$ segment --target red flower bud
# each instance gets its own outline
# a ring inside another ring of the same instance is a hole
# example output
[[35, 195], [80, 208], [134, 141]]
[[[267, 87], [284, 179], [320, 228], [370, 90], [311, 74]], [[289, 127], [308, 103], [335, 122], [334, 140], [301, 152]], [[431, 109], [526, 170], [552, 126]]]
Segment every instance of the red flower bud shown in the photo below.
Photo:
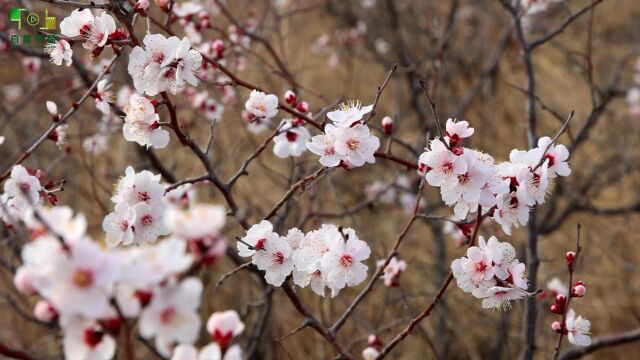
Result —
[[289, 90], [287, 90], [284, 95], [284, 99], [287, 104], [292, 105], [295, 103], [297, 98], [295, 93], [293, 91]]
[[577, 297], [582, 297], [585, 295], [586, 291], [586, 287], [583, 285], [576, 285], [572, 290], [572, 296]]
[[393, 129], [393, 120], [391, 117], [387, 116], [386, 116], [382, 119], [381, 124], [384, 130], [385, 134], [389, 135], [392, 133]]
[[303, 102], [298, 102], [296, 106], [297, 110], [302, 113], [307, 113], [309, 109], [309, 106], [307, 102], [301, 101]]
[[576, 254], [576, 253], [572, 251], [568, 251], [565, 256], [566, 262], [568, 266], [572, 266], [575, 260]]
[[562, 323], [558, 321], [554, 321], [551, 325], [552, 330], [557, 333], [562, 333], [563, 331], [563, 327]]
[[554, 304], [550, 306], [550, 311], [556, 314], [562, 315], [564, 311], [564, 305]]
[[566, 303], [567, 297], [565, 295], [561, 294], [557, 294], [555, 298], [555, 300], [556, 304], [563, 305]]

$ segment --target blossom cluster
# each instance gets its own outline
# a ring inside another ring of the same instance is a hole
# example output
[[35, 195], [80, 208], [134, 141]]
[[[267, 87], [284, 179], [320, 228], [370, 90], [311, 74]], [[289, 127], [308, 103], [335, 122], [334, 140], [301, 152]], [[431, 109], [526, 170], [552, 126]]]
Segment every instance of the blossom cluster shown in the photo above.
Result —
[[496, 164], [490, 155], [461, 146], [461, 141], [471, 136], [474, 131], [465, 120], [458, 122], [448, 119], [444, 139], [435, 139], [431, 141], [430, 146], [419, 158], [419, 170], [424, 172], [427, 181], [431, 186], [439, 187], [443, 201], [449, 206], [454, 206], [454, 213], [457, 219], [465, 219], [468, 213], [475, 213], [479, 207], [484, 212], [491, 212], [492, 218], [501, 225], [504, 232], [510, 235], [512, 227], [518, 227], [527, 223], [529, 218], [529, 207], [544, 202], [551, 180], [558, 176], [568, 176], [572, 172], [567, 163], [569, 153], [565, 145], [555, 145], [549, 137], [540, 138], [536, 148], [527, 151], [521, 150], [512, 150], [509, 157], [510, 161]]
[[106, 234], [106, 242], [110, 246], [152, 243], [156, 241], [158, 237], [170, 234], [165, 222], [165, 213], [167, 206], [164, 200], [165, 186], [160, 183], [160, 176], [145, 170], [138, 173], [129, 165], [125, 171], [125, 176], [118, 182], [115, 195], [111, 199], [114, 204], [114, 211], [105, 217], [103, 224], [103, 228]]
[[248, 229], [245, 236], [238, 241], [237, 246], [239, 255], [243, 257], [250, 257], [253, 264], [259, 269], [265, 272], [265, 281], [275, 286], [281, 286], [288, 276], [292, 274], [294, 283], [301, 287], [310, 286], [313, 291], [321, 296], [325, 296], [325, 288], [329, 288], [334, 298], [343, 288], [357, 286], [366, 279], [368, 266], [361, 262], [369, 258], [371, 251], [367, 243], [359, 239], [354, 230], [350, 228], [343, 229], [333, 225], [324, 224], [321, 228], [305, 233], [296, 228], [290, 229], [286, 236], [281, 236], [273, 231], [273, 225], [268, 221], [264, 220]]
[[175, 94], [183, 89], [187, 83], [193, 86], [197, 86], [198, 82], [196, 75], [202, 63], [202, 55], [196, 50], [191, 48], [190, 40], [186, 37], [181, 40], [175, 36], [167, 38], [160, 34], [148, 34], [143, 39], [144, 47], [138, 46], [134, 47], [129, 57], [128, 71], [132, 78], [137, 91], [152, 96], [168, 90]]
[[451, 266], [453, 274], [459, 287], [466, 293], [470, 293], [475, 297], [482, 300], [482, 308], [511, 309], [510, 302], [532, 294], [527, 293], [528, 282], [525, 276], [525, 265], [517, 260], [515, 250], [511, 244], [504, 242], [499, 242], [497, 238], [492, 236], [486, 241], [481, 235], [478, 240], [479, 245], [470, 247], [467, 251], [466, 257], [454, 260]]
[[[114, 356], [118, 334], [126, 319], [138, 319], [138, 331], [144, 339], [155, 339], [156, 350], [164, 356], [179, 359], [198, 359], [198, 357], [178, 357], [198, 340], [202, 321], [198, 312], [203, 286], [201, 280], [186, 275], [195, 264], [211, 264], [225, 253], [226, 244], [221, 234], [226, 215], [223, 207], [194, 203], [194, 193], [190, 185], [183, 185], [165, 194], [166, 187], [159, 182], [159, 177], [147, 171], [136, 173], [131, 167], [127, 168], [125, 177], [120, 180], [113, 199], [116, 211], [105, 218], [106, 244], [142, 244], [135, 247], [102, 247], [87, 234], [87, 221], [83, 214], [75, 214], [68, 206], [43, 207], [41, 198], [46, 190], [37, 176], [20, 165], [15, 165], [5, 185], [2, 207], [2, 221], [13, 226], [24, 226], [32, 238], [21, 250], [22, 265], [15, 270], [14, 283], [19, 292], [40, 297], [34, 308], [34, 315], [39, 321], [59, 325], [62, 331], [65, 358], [70, 360], [109, 359]], [[230, 342], [242, 332], [244, 326], [234, 311], [213, 314], [207, 324], [207, 329], [214, 341], [200, 351], [200, 357], [209, 354], [215, 358], [242, 359], [242, 349]], [[173, 236], [156, 243], [156, 237], [168, 234], [170, 229]]]
[[142, 146], [158, 148], [163, 148], [167, 146], [170, 140], [170, 136], [169, 132], [161, 128], [156, 107], [152, 101], [145, 97], [137, 94], [132, 94], [127, 104], [123, 106], [123, 110], [126, 114], [122, 130], [125, 140], [135, 142]]
[[307, 144], [307, 148], [313, 153], [320, 156], [319, 162], [323, 165], [329, 167], [341, 166], [348, 169], [361, 166], [367, 163], [375, 163], [374, 153], [380, 146], [380, 140], [372, 134], [370, 129], [363, 120], [363, 116], [373, 111], [373, 105], [363, 106], [357, 100], [342, 104], [339, 109], [329, 112], [326, 116], [333, 122], [324, 126], [324, 134], [313, 136]]
[[12, 168], [9, 180], [7, 179], [4, 185], [4, 192], [0, 196], [0, 217], [5, 224], [13, 224], [22, 218], [24, 213], [33, 206], [41, 203], [41, 193], [43, 189], [39, 179], [31, 172], [21, 165], [17, 165]]

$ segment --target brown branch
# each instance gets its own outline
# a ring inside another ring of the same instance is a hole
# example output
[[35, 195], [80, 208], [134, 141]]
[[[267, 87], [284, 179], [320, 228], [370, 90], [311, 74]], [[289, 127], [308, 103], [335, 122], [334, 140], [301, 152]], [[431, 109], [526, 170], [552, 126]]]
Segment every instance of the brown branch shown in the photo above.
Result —
[[10, 174], [13, 166], [20, 164], [28, 158], [44, 141], [48, 139], [49, 135], [56, 130], [59, 126], [63, 124], [74, 114], [75, 114], [79, 107], [92, 93], [97, 84], [115, 62], [119, 55], [115, 55], [105, 67], [90, 87], [86, 91], [77, 102], [74, 102], [71, 107], [58, 121], [51, 124], [47, 130], [36, 140], [4, 171], [0, 177], [0, 182], [4, 181]]
[[617, 346], [640, 340], [640, 328], [639, 328], [625, 332], [593, 338], [592, 344], [585, 347], [574, 347], [565, 352], [560, 358], [562, 360], [571, 360], [578, 359], [585, 355], [589, 354], [601, 349]]
[[[395, 337], [381, 350], [379, 355], [375, 358], [378, 360], [384, 358], [397, 345], [404, 340], [423, 319], [429, 316], [432, 310], [441, 299], [453, 279], [453, 273], [449, 271], [449, 274], [444, 282], [430, 303], [417, 317], [412, 320], [404, 330]], [[481, 208], [480, 205], [477, 210], [477, 214], [471, 240], [469, 244], [469, 248], [474, 245], [478, 236], [479, 229], [483, 219]]]
[[377, 270], [364, 288], [357, 296], [341, 316], [330, 329], [331, 333], [335, 335], [355, 310], [356, 308], [372, 290], [375, 284], [383, 274], [386, 267], [393, 257], [397, 255], [399, 247], [403, 240], [406, 236], [417, 218], [420, 204], [421, 196], [424, 184], [424, 181], [421, 181], [416, 196], [416, 201], [412, 215], [401, 232], [397, 237], [394, 245], [387, 256], [384, 262]]

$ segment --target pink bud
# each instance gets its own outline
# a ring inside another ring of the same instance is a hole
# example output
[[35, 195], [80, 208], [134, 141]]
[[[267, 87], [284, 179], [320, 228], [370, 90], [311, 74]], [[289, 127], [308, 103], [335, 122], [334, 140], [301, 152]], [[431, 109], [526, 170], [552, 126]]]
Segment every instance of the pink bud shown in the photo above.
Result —
[[572, 295], [576, 297], [582, 297], [585, 295], [586, 291], [586, 287], [583, 285], [577, 285], [573, 288], [572, 293]]
[[565, 258], [568, 266], [572, 266], [574, 261], [575, 261], [576, 253], [572, 251], [570, 251], [566, 253]]
[[376, 335], [372, 334], [370, 336], [369, 334], [367, 341], [370, 346], [372, 346], [376, 347], [382, 345], [381, 339]]
[[48, 323], [53, 321], [58, 318], [58, 313], [54, 307], [48, 302], [44, 300], [39, 300], [35, 306], [34, 311], [34, 315], [39, 321]]
[[309, 109], [309, 106], [307, 102], [301, 101], [303, 102], [299, 102], [296, 106], [297, 110], [302, 113], [307, 113]]
[[19, 268], [16, 273], [13, 280], [15, 286], [18, 290], [20, 292], [27, 295], [33, 295], [37, 293], [37, 292], [33, 286], [32, 280], [28, 273], [26, 269], [22, 268]]
[[554, 321], [551, 325], [552, 330], [557, 333], [562, 333], [562, 327], [563, 329], [562, 323], [558, 321]]
[[393, 120], [391, 117], [387, 116], [386, 116], [382, 119], [381, 124], [384, 130], [385, 134], [389, 135], [392, 133], [393, 129]]
[[48, 112], [52, 115], [57, 116], [58, 112], [58, 109], [56, 104], [52, 101], [46, 101], [46, 107]]
[[137, 0], [135, 5], [134, 8], [137, 12], [143, 12], [149, 9], [149, 1], [147, 0]]
[[212, 47], [216, 54], [217, 59], [218, 58], [222, 58], [225, 50], [225, 45], [223, 41], [219, 39], [217, 39], [212, 43]]
[[565, 295], [561, 294], [557, 294], [555, 298], [555, 302], [560, 305], [564, 305], [566, 303], [567, 297]]
[[559, 315], [563, 314], [564, 310], [564, 305], [554, 304], [550, 306], [550, 311], [556, 314], [560, 314]]
[[287, 90], [284, 95], [285, 102], [290, 105], [293, 105], [296, 101], [296, 95], [293, 91], [289, 90]]

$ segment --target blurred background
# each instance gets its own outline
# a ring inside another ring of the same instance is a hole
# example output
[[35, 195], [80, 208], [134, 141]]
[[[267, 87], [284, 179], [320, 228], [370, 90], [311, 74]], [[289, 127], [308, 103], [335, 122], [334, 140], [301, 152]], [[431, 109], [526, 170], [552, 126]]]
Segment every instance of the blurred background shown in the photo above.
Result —
[[[591, 320], [593, 338], [640, 328], [638, 265], [640, 261], [640, 176], [640, 70], [638, 59], [640, 8], [634, 0], [580, 1], [526, 1], [514, 16], [501, 1], [477, 0], [426, 1], [422, 0], [322, 0], [228, 1], [222, 9], [212, 1], [200, 1], [211, 18], [211, 28], [188, 29], [190, 39], [199, 34], [201, 47], [219, 38], [226, 44], [225, 63], [237, 76], [281, 97], [292, 88], [315, 115], [351, 98], [370, 104], [393, 63], [398, 65], [382, 95], [372, 123], [385, 148], [390, 139], [379, 130], [383, 115], [395, 119], [391, 153], [414, 162], [436, 129], [419, 81], [425, 80], [441, 122], [450, 117], [469, 121], [476, 131], [468, 146], [490, 153], [498, 161], [507, 160], [510, 150], [529, 148], [528, 76], [523, 54], [529, 55], [535, 80], [536, 129], [538, 136], [554, 136], [572, 111], [576, 112], [559, 142], [570, 148], [572, 175], [556, 182], [549, 192], [547, 202], [536, 210], [536, 222], [507, 236], [495, 222], [487, 221], [479, 233], [512, 243], [527, 266], [531, 288], [545, 290], [528, 303], [537, 310], [534, 359], [551, 358], [557, 336], [549, 327], [558, 318], [548, 310], [553, 300], [547, 283], [555, 277], [568, 286], [564, 252], [575, 249], [576, 224], [582, 224], [582, 251], [574, 279], [586, 282], [588, 295], [571, 303], [578, 313]], [[64, 145], [46, 140], [24, 164], [44, 170], [48, 179], [67, 180], [59, 202], [87, 215], [90, 232], [96, 240], [103, 241], [102, 220], [109, 210], [113, 186], [127, 165], [164, 173], [167, 183], [204, 174], [199, 161], [173, 137], [167, 149], [147, 151], [121, 137], [121, 117], [104, 118], [89, 99], [69, 121]], [[296, 226], [308, 231], [328, 222], [353, 228], [374, 250], [367, 264], [372, 275], [377, 260], [384, 258], [410, 216], [420, 177], [415, 171], [381, 160], [354, 171], [332, 170], [288, 203], [274, 220], [280, 230]], [[104, 60], [113, 56], [110, 48], [94, 59], [76, 43], [72, 67], [51, 65], [40, 47], [11, 48], [8, 40], [15, 27], [5, 15], [10, 7], [21, 6], [64, 19], [75, 7], [44, 2], [2, 0], [0, 26], [5, 44], [0, 52], [0, 135], [6, 138], [0, 149], [0, 170], [4, 171], [52, 122], [43, 102], [55, 101], [62, 113], [87, 90], [82, 77], [94, 78]], [[420, 219], [403, 242], [398, 256], [409, 264], [396, 289], [377, 285], [337, 336], [357, 356], [367, 345], [367, 335], [377, 334], [385, 344], [427, 305], [448, 274], [451, 261], [465, 253], [459, 230], [442, 222]], [[395, 359], [513, 359], [523, 354], [527, 300], [514, 303], [511, 312], [483, 310], [479, 301], [452, 285], [434, 311], [389, 357]], [[201, 309], [204, 319], [214, 310], [237, 309], [248, 327], [240, 341], [246, 349], [255, 344], [254, 358], [274, 359], [333, 358], [332, 348], [310, 328], [283, 338], [304, 321], [280, 289], [264, 291], [250, 272], [239, 272], [213, 292], [219, 277], [236, 266], [225, 258], [198, 273], [206, 284]], [[198, 86], [225, 107], [213, 126], [188, 92], [174, 97], [182, 127], [203, 147], [212, 132], [211, 159], [222, 179], [230, 178], [271, 132], [250, 132], [241, 112], [250, 91], [238, 86], [221, 86], [209, 78]], [[272, 208], [293, 183], [319, 167], [316, 156], [307, 152], [299, 158], [279, 159], [268, 148], [249, 168], [234, 190], [242, 216], [253, 224]], [[29, 321], [35, 300], [21, 295], [12, 286], [12, 272], [20, 263], [15, 249], [2, 249], [0, 309], [0, 340], [51, 358], [61, 358], [57, 330]], [[325, 323], [333, 323], [363, 286], [344, 290], [337, 298], [320, 298], [308, 289], [298, 291], [308, 307]], [[119, 58], [110, 73], [114, 106], [119, 107], [116, 93], [131, 84], [126, 55]], [[634, 343], [598, 350], [587, 359], [636, 359], [640, 343]], [[438, 190], [427, 186], [422, 193], [422, 212], [452, 217], [453, 211], [442, 204]], [[210, 184], [196, 184], [199, 202], [225, 204], [222, 195]], [[230, 246], [245, 232], [231, 217], [224, 230]], [[136, 23], [137, 36], [162, 30], [142, 16]], [[531, 237], [536, 238], [538, 272], [531, 274]], [[178, 17], [171, 21], [172, 30], [182, 36], [187, 19]], [[167, 15], [153, 2], [148, 15], [164, 20]], [[136, 347], [138, 359], [151, 359], [155, 356], [142, 345]], [[542, 40], [524, 52], [518, 32], [531, 44]], [[271, 127], [275, 128], [285, 113], [281, 111]], [[245, 36], [244, 26], [259, 37]], [[160, 111], [161, 119], [168, 120], [167, 111]], [[376, 187], [388, 192], [377, 197]]]

